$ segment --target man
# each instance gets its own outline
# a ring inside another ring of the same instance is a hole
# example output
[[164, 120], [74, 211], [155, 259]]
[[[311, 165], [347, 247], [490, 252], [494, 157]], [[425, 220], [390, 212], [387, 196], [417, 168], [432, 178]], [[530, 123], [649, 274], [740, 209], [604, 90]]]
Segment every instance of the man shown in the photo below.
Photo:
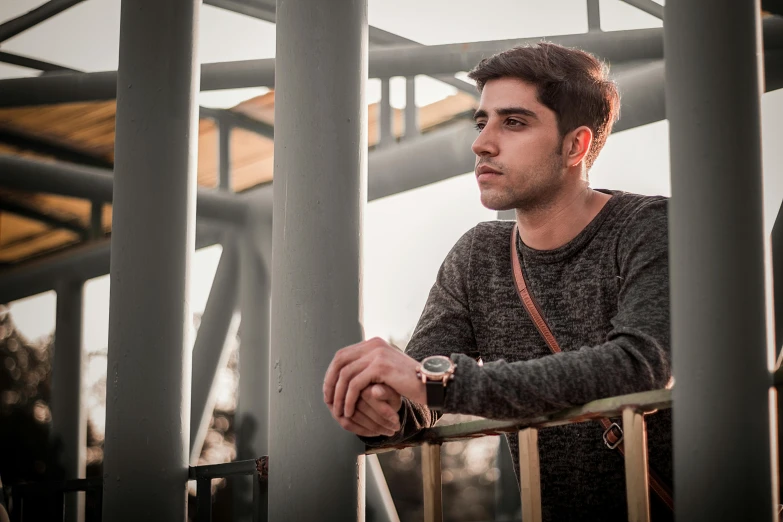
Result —
[[[370, 444], [404, 439], [434, 423], [438, 412], [470, 414], [495, 419], [520, 419], [612, 396], [664, 388], [671, 378], [670, 360], [666, 198], [590, 189], [587, 175], [619, 114], [619, 95], [601, 63], [587, 53], [546, 43], [509, 50], [482, 61], [470, 74], [482, 95], [475, 117], [478, 135], [473, 145], [482, 204], [493, 210], [516, 209], [516, 223], [496, 221], [478, 224], [458, 241], [443, 263], [405, 354], [377, 338], [338, 351], [323, 382], [325, 401], [342, 427], [365, 438]], [[605, 428], [597, 421], [540, 430], [539, 435], [543, 520], [627, 520], [623, 456], [604, 445]], [[671, 484], [671, 415], [668, 409], [648, 417], [649, 462], [667, 484]], [[526, 284], [562, 353], [554, 353], [518, 296], [512, 265], [512, 228], [519, 228], [513, 239]], [[421, 361], [435, 354], [448, 357], [425, 361], [424, 370], [447, 384], [428, 388], [421, 379]], [[651, 493], [653, 520], [671, 519], [671, 511]], [[519, 474], [516, 437], [508, 438]]]

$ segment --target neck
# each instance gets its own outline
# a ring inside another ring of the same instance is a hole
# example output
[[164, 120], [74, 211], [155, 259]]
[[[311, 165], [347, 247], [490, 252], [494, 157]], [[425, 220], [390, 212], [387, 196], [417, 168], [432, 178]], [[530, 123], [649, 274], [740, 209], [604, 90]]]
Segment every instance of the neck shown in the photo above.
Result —
[[521, 238], [526, 245], [537, 250], [552, 250], [564, 245], [573, 239], [591, 222], [604, 206], [611, 196], [591, 189], [584, 181], [576, 185], [560, 192], [549, 205], [531, 210], [516, 209], [516, 218]]

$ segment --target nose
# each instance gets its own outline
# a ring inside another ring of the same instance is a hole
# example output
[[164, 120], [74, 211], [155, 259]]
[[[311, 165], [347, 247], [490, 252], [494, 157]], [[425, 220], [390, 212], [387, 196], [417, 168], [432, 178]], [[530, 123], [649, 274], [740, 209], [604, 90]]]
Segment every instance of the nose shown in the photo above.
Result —
[[472, 145], [472, 149], [474, 153], [478, 158], [486, 156], [496, 156], [498, 153], [498, 147], [495, 138], [488, 127], [484, 127], [479, 133]]

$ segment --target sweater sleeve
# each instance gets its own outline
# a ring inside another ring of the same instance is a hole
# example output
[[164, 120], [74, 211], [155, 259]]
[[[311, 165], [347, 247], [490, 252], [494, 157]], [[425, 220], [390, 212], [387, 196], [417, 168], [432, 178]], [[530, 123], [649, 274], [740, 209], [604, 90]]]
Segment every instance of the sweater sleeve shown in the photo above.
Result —
[[[470, 257], [475, 228], [462, 236], [449, 253], [440, 267], [434, 284], [430, 292], [422, 314], [405, 351], [407, 355], [419, 361], [431, 355], [449, 355], [455, 353], [463, 354], [469, 360], [478, 356], [473, 329], [470, 318], [467, 283], [469, 279]], [[426, 407], [403, 398], [403, 403], [399, 413], [401, 429], [397, 434], [391, 437], [361, 438], [370, 446], [378, 444], [397, 443], [410, 438], [423, 429], [434, 425], [440, 416]]]
[[501, 419], [524, 418], [586, 403], [592, 400], [666, 387], [671, 376], [669, 317], [668, 250], [668, 231], [665, 200], [655, 200], [637, 209], [626, 221], [620, 231], [617, 250], [617, 264], [619, 276], [618, 308], [611, 321], [612, 327], [603, 343], [596, 346], [583, 346], [536, 359], [517, 362], [495, 361], [479, 367], [471, 357], [459, 354], [452, 355], [458, 367], [456, 378], [449, 386], [444, 411]]

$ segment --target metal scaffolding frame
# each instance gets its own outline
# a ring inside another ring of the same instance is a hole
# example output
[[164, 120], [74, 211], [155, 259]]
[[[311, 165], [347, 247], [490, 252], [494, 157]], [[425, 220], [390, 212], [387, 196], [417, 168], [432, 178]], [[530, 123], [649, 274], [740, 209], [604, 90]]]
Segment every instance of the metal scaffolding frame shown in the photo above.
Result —
[[[53, 403], [53, 433], [64, 445], [69, 479], [83, 476], [84, 413], [78, 404], [81, 387], [81, 289], [85, 280], [111, 272], [110, 336], [104, 519], [141, 520], [151, 505], [168, 519], [183, 519], [187, 466], [198, 458], [212, 407], [216, 372], [225, 362], [227, 347], [239, 330], [241, 371], [238, 413], [238, 459], [273, 455], [269, 495], [261, 501], [272, 519], [316, 519], [327, 504], [337, 520], [363, 520], [363, 447], [339, 429], [320, 405], [320, 380], [335, 348], [361, 340], [360, 245], [363, 206], [367, 202], [471, 171], [473, 126], [460, 122], [420, 135], [415, 104], [414, 75], [429, 75], [467, 92], [469, 84], [453, 77], [486, 55], [540, 38], [426, 46], [369, 26], [364, 2], [279, 1], [205, 0], [209, 4], [277, 23], [277, 59], [205, 64], [199, 77], [193, 44], [200, 1], [180, 0], [168, 8], [153, 0], [123, 1], [119, 71], [81, 73], [33, 59], [2, 53], [0, 60], [59, 74], [0, 81], [0, 107], [118, 98], [116, 164], [17, 135], [20, 146], [92, 166], [0, 156], [0, 186], [84, 198], [94, 202], [90, 228], [76, 230], [93, 238], [101, 236], [101, 207], [114, 202], [114, 229], [110, 240], [91, 240], [78, 248], [0, 272], [0, 301], [9, 301], [54, 288], [58, 294], [55, 385], [60, 402]], [[675, 425], [674, 438], [678, 518], [710, 521], [731, 512], [738, 519], [769, 519], [777, 493], [770, 463], [778, 458], [770, 449], [770, 355], [765, 342], [763, 244], [761, 232], [759, 99], [762, 91], [783, 88], [783, 19], [759, 19], [759, 2], [711, 1], [709, 25], [702, 22], [707, 1], [671, 2], [665, 9], [650, 0], [622, 0], [665, 21], [663, 29], [603, 32], [597, 0], [587, 0], [589, 33], [548, 39], [588, 50], [611, 62], [625, 103], [615, 132], [669, 118], [672, 174], [671, 229]], [[230, 192], [230, 129], [243, 128], [275, 140], [275, 182], [238, 195]], [[187, 268], [193, 247], [222, 243], [223, 253], [190, 359], [187, 350]], [[196, 91], [277, 84], [276, 128], [234, 112], [195, 107]], [[195, 188], [193, 157], [197, 116], [215, 119], [219, 130], [218, 190]], [[379, 147], [367, 154], [365, 83], [368, 76], [383, 79]], [[40, 8], [0, 26], [0, 42], [82, 1], [52, 0]], [[397, 144], [391, 132], [388, 78], [406, 77], [405, 137]], [[385, 505], [388, 521], [396, 518], [376, 460], [368, 463], [368, 496]], [[341, 127], [332, 137], [297, 123], [294, 113], [305, 103], [316, 118]], [[776, 276], [783, 268], [783, 226], [779, 214], [772, 240]], [[139, 453], [141, 430], [158, 426], [150, 456]], [[747, 465], [716, 473], [716, 454]], [[752, 413], [741, 432], [733, 429], [737, 407]], [[164, 97], [178, 118], [156, 112]], [[157, 249], [155, 267], [144, 261], [151, 244]], [[142, 205], [148, 214], [131, 219], [131, 209]], [[779, 348], [783, 304], [778, 303], [777, 326]], [[332, 93], [331, 104], [320, 104], [324, 87]], [[25, 212], [13, 202], [0, 202], [0, 208]], [[167, 66], [149, 57], [166, 52]], [[738, 106], [744, 110], [714, 111], [716, 106]], [[736, 132], [722, 136], [728, 118]], [[31, 216], [67, 228], [50, 216]], [[161, 473], [140, 475], [154, 463]], [[76, 506], [69, 506], [68, 520], [76, 520]], [[135, 131], [145, 121], [147, 132]]]

